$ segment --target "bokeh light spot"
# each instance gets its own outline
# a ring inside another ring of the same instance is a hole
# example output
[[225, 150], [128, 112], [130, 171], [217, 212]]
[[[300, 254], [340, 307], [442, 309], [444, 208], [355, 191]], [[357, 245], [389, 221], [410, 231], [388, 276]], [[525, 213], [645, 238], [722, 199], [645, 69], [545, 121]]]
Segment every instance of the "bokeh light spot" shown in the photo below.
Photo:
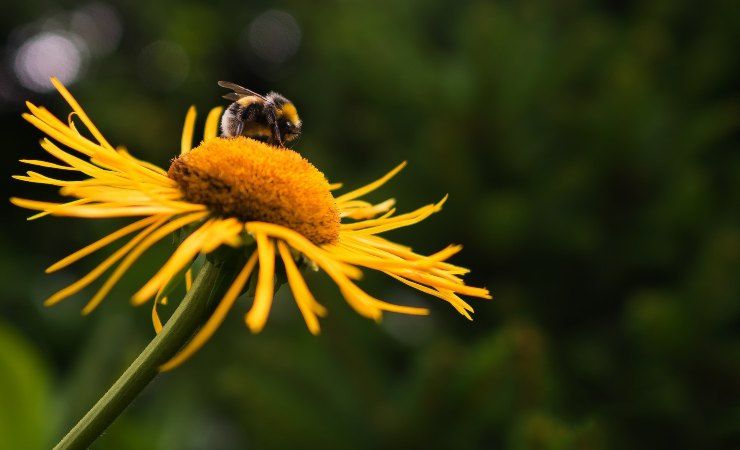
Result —
[[301, 30], [295, 18], [289, 13], [278, 10], [269, 10], [254, 18], [248, 28], [248, 40], [251, 50], [259, 57], [266, 61], [277, 65], [282, 64], [295, 54], [301, 43]]
[[123, 33], [123, 26], [117, 12], [110, 6], [104, 3], [100, 3], [96, 2], [83, 6], [72, 14], [70, 18], [70, 30], [84, 39], [93, 54], [102, 56], [110, 53], [118, 47]]
[[42, 32], [30, 38], [21, 45], [16, 54], [13, 63], [14, 70], [19, 81], [24, 87], [39, 92], [50, 92], [53, 88], [50, 82], [50, 77], [55, 76], [64, 84], [70, 85], [77, 79], [81, 72], [86, 59], [87, 47], [76, 36], [60, 32]]

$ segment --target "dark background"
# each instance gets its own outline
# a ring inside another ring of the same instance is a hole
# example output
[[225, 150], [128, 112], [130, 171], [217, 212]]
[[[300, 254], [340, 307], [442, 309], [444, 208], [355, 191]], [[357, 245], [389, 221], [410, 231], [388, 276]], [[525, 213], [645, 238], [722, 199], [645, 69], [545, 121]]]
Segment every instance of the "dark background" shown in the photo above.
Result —
[[[3, 195], [54, 199], [52, 190], [12, 181], [9, 175], [27, 170], [16, 159], [41, 157], [38, 132], [20, 119], [24, 98], [46, 105], [64, 118], [68, 110], [44, 80], [51, 74], [61, 76], [111, 142], [125, 145], [138, 156], [165, 166], [179, 148], [180, 128], [188, 105], [198, 105], [201, 123], [207, 109], [223, 103], [216, 80], [231, 80], [260, 91], [275, 89], [295, 101], [306, 125], [297, 148], [332, 179], [351, 187], [369, 181], [405, 159], [410, 166], [372, 199], [396, 198], [402, 211], [451, 195], [443, 212], [412, 228], [388, 235], [428, 253], [452, 241], [466, 247], [453, 261], [472, 268], [469, 283], [490, 287], [494, 301], [472, 301], [476, 319], [471, 324], [446, 305], [371, 274], [362, 286], [383, 299], [432, 307], [431, 318], [388, 315], [380, 326], [355, 315], [321, 273], [308, 277], [316, 296], [331, 309], [319, 338], [309, 335], [289, 294], [281, 290], [264, 333], [251, 336], [241, 318], [248, 305], [241, 302], [215, 337], [191, 362], [154, 382], [93, 447], [102, 449], [371, 448], [621, 449], [740, 448], [740, 125], [739, 68], [740, 2], [434, 1], [227, 2], [173, 1], [90, 3], [15, 0], [3, 6], [0, 23], [3, 64], [0, 73], [0, 126]], [[92, 316], [79, 317], [89, 290], [47, 310], [42, 299], [90, 270], [103, 257], [99, 254], [54, 275], [44, 275], [44, 267], [124, 222], [54, 218], [25, 222], [28, 213], [3, 203], [0, 241], [0, 449], [49, 448], [108, 387], [153, 335], [148, 308], [130, 308], [128, 298], [167, 256], [167, 244], [149, 253]]]

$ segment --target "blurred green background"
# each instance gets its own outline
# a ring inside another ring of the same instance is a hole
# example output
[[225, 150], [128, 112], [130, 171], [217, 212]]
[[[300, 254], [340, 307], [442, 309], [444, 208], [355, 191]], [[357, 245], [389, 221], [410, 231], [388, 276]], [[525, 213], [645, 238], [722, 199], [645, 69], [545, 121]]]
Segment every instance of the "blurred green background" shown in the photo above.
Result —
[[[476, 319], [471, 324], [447, 306], [378, 276], [368, 276], [362, 286], [379, 297], [433, 308], [430, 318], [387, 316], [380, 326], [356, 316], [321, 273], [308, 277], [316, 296], [331, 309], [319, 338], [309, 335], [289, 294], [281, 289], [265, 332], [253, 337], [241, 321], [248, 304], [240, 304], [211, 342], [185, 366], [156, 380], [93, 447], [103, 449], [275, 449], [279, 448], [570, 449], [740, 448], [740, 88], [740, 1], [557, 2], [461, 1], [227, 1], [75, 2], [13, 1], [3, 7], [0, 24], [4, 58], [0, 78], [3, 185], [5, 196], [54, 198], [52, 190], [12, 181], [9, 175], [27, 170], [16, 159], [41, 157], [38, 133], [18, 117], [27, 98], [65, 116], [68, 110], [45, 82], [52, 73], [65, 81], [109, 140], [165, 167], [178, 150], [180, 129], [187, 106], [195, 103], [201, 114], [222, 102], [216, 80], [231, 80], [259, 91], [277, 90], [296, 102], [306, 126], [297, 148], [334, 180], [351, 187], [373, 179], [404, 159], [411, 165], [373, 199], [396, 198], [402, 211], [451, 195], [444, 211], [418, 226], [388, 235], [429, 253], [452, 241], [466, 247], [453, 261], [473, 269], [468, 282], [493, 289], [494, 301], [472, 301]], [[43, 268], [124, 222], [52, 218], [26, 223], [27, 213], [4, 202], [0, 240], [0, 449], [47, 449], [87, 410], [153, 336], [148, 308], [130, 308], [128, 298], [167, 256], [167, 244], [149, 253], [92, 316], [78, 314], [90, 290], [47, 310], [42, 299], [92, 269], [100, 254], [57, 274], [44, 275]]]

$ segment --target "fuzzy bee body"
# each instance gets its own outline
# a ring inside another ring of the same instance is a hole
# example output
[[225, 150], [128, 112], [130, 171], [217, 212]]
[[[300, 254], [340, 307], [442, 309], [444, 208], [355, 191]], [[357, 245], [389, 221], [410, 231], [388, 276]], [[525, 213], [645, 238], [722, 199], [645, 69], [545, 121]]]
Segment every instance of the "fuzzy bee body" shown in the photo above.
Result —
[[221, 122], [221, 132], [223, 137], [246, 136], [273, 145], [282, 146], [295, 140], [300, 135], [302, 123], [292, 102], [280, 94], [273, 92], [263, 96], [233, 83], [220, 81], [219, 85], [234, 91], [223, 97], [233, 101], [222, 115]]

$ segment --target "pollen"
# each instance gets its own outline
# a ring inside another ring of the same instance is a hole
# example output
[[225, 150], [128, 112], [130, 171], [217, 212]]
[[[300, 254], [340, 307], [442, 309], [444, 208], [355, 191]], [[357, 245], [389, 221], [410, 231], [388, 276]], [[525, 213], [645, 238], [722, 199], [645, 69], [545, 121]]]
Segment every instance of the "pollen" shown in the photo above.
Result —
[[277, 224], [294, 230], [318, 245], [335, 243], [338, 239], [340, 228], [340, 217], [335, 200], [330, 191], [330, 186], [324, 174], [295, 151], [271, 146], [249, 138], [210, 138], [191, 151], [174, 159], [168, 171], [168, 176], [176, 181], [185, 199], [191, 202], [206, 205], [212, 213], [226, 217], [234, 217], [246, 222], [256, 221]]

